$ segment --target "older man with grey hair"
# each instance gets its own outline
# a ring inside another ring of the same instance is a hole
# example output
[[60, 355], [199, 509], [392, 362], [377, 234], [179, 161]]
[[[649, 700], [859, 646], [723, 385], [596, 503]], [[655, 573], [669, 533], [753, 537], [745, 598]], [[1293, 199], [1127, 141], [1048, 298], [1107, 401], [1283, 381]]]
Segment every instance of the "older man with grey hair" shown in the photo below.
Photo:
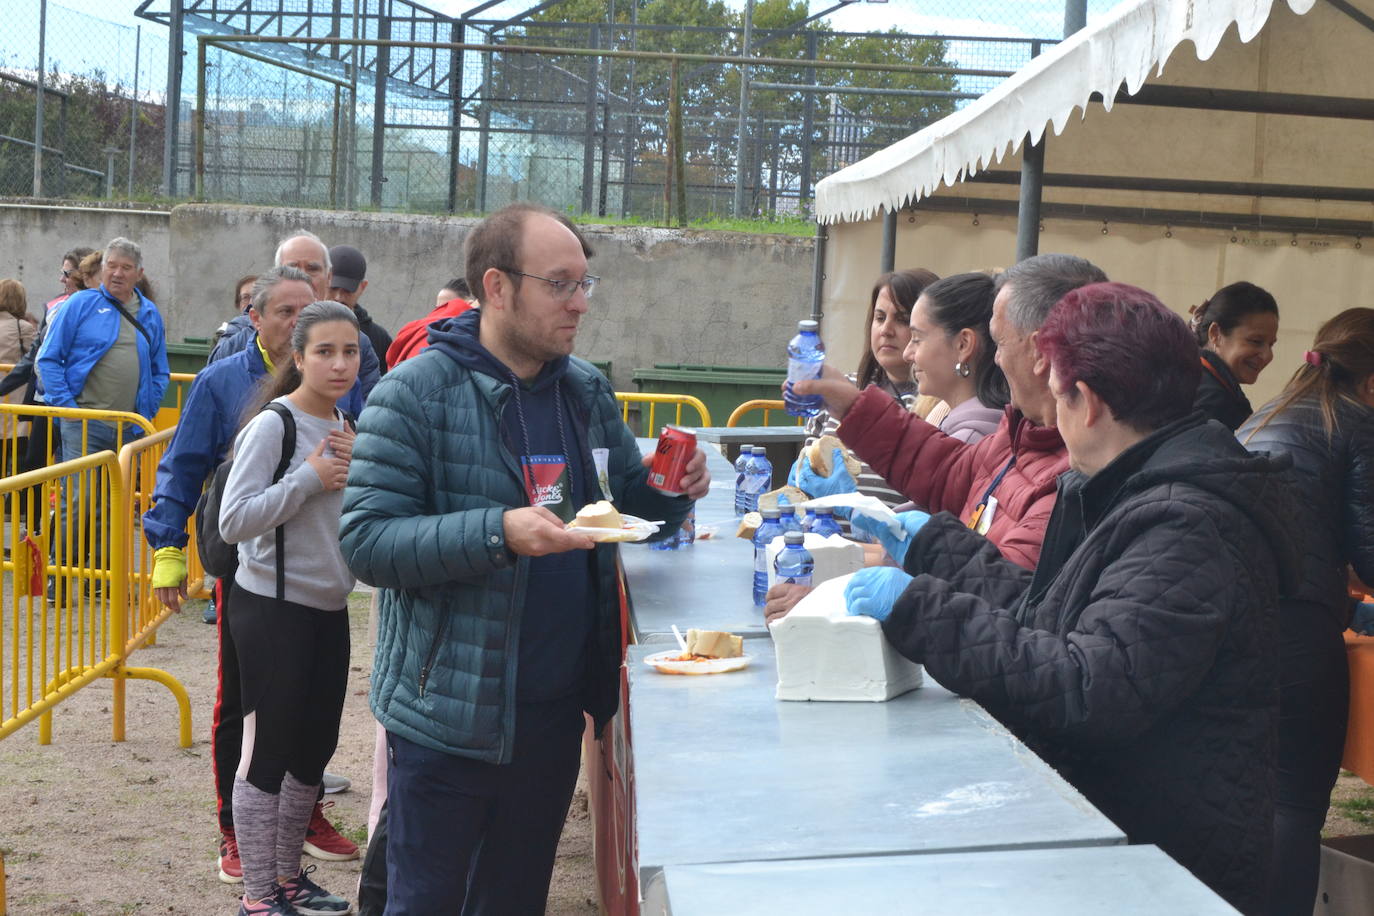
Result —
[[[838, 437], [892, 486], [929, 514], [947, 510], [982, 535], [1009, 561], [1034, 569], [1056, 497], [1056, 478], [1068, 468], [1067, 451], [1056, 427], [1055, 401], [1049, 386], [1048, 369], [1037, 352], [1036, 335], [1053, 306], [1072, 289], [1107, 280], [1105, 273], [1082, 257], [1050, 253], [1022, 260], [1000, 276], [989, 329], [997, 348], [995, 359], [1009, 382], [1011, 400], [997, 430], [972, 446], [947, 435], [873, 387], [862, 392], [831, 368], [822, 379], [795, 384], [795, 393], [820, 395], [832, 416], [841, 419]], [[786, 613], [806, 591], [785, 583], [770, 590], [764, 616], [771, 620]]]
[[[269, 361], [281, 365], [291, 358], [290, 338], [298, 313], [316, 298], [310, 275], [293, 267], [276, 267], [261, 275], [254, 284], [248, 316], [253, 324], [247, 346], [199, 372], [189, 391], [176, 432], [158, 467], [153, 508], [143, 515], [143, 532], [154, 553], [152, 584], [160, 601], [177, 611], [186, 596], [186, 526], [206, 481], [226, 456], [251, 398], [268, 370]], [[217, 581], [215, 588], [220, 655], [220, 680], [212, 733], [212, 752], [221, 836], [218, 872], [221, 881], [236, 883], [242, 879], [232, 816], [232, 787], [241, 749], [243, 719], [237, 655], [228, 621], [232, 603], [232, 575]], [[357, 847], [336, 832], [317, 805], [307, 839], [306, 852], [318, 858], [344, 859], [357, 857]], [[361, 387], [357, 382], [337, 406], [356, 416], [362, 408]]]
[[[103, 255], [100, 287], [76, 292], [54, 312], [35, 365], [43, 384], [49, 406], [129, 412], [151, 419], [158, 409], [170, 377], [162, 318], [156, 306], [135, 287], [143, 277], [141, 250], [134, 242], [122, 237], [110, 240]], [[120, 445], [136, 431], [136, 426], [91, 421], [83, 437], [80, 420], [60, 420], [63, 460]]]
[[[332, 267], [329, 249], [317, 235], [304, 229], [298, 229], [278, 242], [274, 257], [275, 267], [293, 267], [307, 275], [316, 300], [328, 300], [332, 274]], [[243, 314], [232, 319], [224, 326], [224, 333], [212, 351], [206, 365], [212, 364], [241, 350], [254, 338], [255, 326], [249, 321], [246, 309]], [[379, 356], [365, 335], [360, 344], [359, 378], [364, 399], [381, 376], [381, 367]]]

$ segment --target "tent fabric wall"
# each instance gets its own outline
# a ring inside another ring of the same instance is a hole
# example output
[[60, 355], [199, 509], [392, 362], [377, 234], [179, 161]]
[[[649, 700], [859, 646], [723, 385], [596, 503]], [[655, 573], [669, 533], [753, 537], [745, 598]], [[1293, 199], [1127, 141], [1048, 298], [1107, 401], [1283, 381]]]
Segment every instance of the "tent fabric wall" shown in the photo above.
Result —
[[[1241, 232], [1120, 223], [1107, 225], [1079, 220], [1046, 219], [1040, 242], [1041, 252], [1064, 251], [1084, 256], [1101, 266], [1111, 278], [1149, 289], [1180, 315], [1225, 284], [1245, 279], [1271, 290], [1280, 305], [1281, 321], [1275, 360], [1247, 393], [1255, 407], [1277, 394], [1297, 367], [1320, 324], [1346, 307], [1374, 305], [1374, 244], [1350, 237]], [[979, 215], [975, 226], [971, 213], [904, 211], [898, 222], [896, 268], [926, 267], [943, 276], [969, 270], [987, 270], [1006, 266], [1015, 247], [1015, 217]], [[827, 250], [823, 329], [831, 364], [852, 372], [867, 338], [864, 323], [871, 286], [879, 271], [881, 220], [833, 225]]]
[[[822, 180], [817, 187], [817, 216], [823, 223], [870, 218], [882, 208], [892, 209], [918, 200], [1004, 160], [1028, 135], [1037, 142], [1049, 125], [1060, 135], [1076, 110], [1082, 114], [1095, 104], [1112, 111], [1119, 87], [1133, 94], [1148, 82], [1168, 85], [1160, 76], [1167, 62], [1175, 63], [1181, 77], [1195, 73], [1183, 61], [1209, 61], [1229, 32], [1235, 45], [1246, 45], [1264, 28], [1273, 8], [1288, 35], [1295, 20], [1313, 9], [1314, 0], [1236, 0], [1137, 0], [1103, 21], [1066, 39], [990, 92], [946, 118]], [[1350, 79], [1350, 67], [1367, 68], [1368, 47], [1356, 60], [1330, 56], [1325, 49], [1312, 56], [1295, 53], [1260, 54], [1252, 47], [1231, 64], [1236, 85], [1228, 87], [1322, 94], [1339, 88], [1338, 96], [1368, 92], [1368, 87]], [[1332, 7], [1322, 4], [1322, 17], [1352, 33], [1361, 29]], [[1269, 138], [1258, 132], [1245, 143], [1262, 157]], [[1174, 85], [1215, 85], [1211, 79], [1229, 68], [1202, 68], [1203, 82]], [[1234, 62], [1253, 57], [1254, 63], [1235, 69]], [[1333, 71], [1319, 78], [1313, 71]]]

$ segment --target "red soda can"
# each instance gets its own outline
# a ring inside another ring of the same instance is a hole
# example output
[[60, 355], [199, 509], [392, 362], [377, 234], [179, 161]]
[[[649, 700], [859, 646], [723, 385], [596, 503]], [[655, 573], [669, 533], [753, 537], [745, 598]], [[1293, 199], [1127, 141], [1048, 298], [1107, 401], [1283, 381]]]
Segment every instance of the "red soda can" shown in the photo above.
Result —
[[668, 424], [663, 429], [658, 439], [648, 478], [650, 485], [666, 494], [675, 496], [684, 494], [681, 484], [688, 463], [696, 451], [697, 443], [695, 434], [689, 430]]

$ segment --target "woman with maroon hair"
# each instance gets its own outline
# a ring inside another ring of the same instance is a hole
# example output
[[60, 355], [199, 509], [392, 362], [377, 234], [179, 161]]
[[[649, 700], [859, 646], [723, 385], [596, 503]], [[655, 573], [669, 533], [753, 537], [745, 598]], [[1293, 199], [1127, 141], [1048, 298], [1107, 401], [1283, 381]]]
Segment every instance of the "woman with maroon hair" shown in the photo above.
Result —
[[943, 685], [982, 704], [1058, 770], [1136, 843], [1155, 843], [1244, 913], [1264, 910], [1273, 812], [1272, 764], [1277, 711], [1275, 629], [1280, 576], [1290, 583], [1296, 566], [1288, 491], [1268, 457], [1250, 454], [1222, 427], [1191, 411], [1200, 371], [1197, 345], [1184, 322], [1145, 291], [1122, 284], [1093, 284], [1069, 293], [1053, 308], [1036, 341], [1050, 368], [1050, 384], [1072, 469], [1059, 479], [1058, 498], [1034, 573], [1010, 562], [948, 512], [937, 514], [888, 550], [902, 567], [927, 574], [914, 577], [892, 566], [861, 570], [845, 590], [850, 613], [878, 617], [890, 642]]

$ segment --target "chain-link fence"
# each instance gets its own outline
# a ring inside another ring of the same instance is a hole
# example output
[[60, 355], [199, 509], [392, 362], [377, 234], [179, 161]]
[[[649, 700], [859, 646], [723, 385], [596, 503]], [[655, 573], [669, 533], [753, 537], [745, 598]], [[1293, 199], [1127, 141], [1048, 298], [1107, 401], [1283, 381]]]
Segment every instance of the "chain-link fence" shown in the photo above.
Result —
[[[161, 184], [167, 39], [157, 27], [124, 26], [53, 3], [44, 12], [38, 2], [5, 3], [5, 23], [0, 43], [0, 196], [100, 197], [137, 198], [156, 194]], [[44, 61], [41, 133], [37, 128], [40, 34]], [[43, 149], [40, 184], [35, 183], [35, 143], [40, 135]]]
[[[818, 179], [929, 124], [991, 88], [1056, 39], [1066, 0], [936, 0], [865, 7], [886, 25], [916, 6], [941, 35], [835, 30], [798, 0], [761, 0], [749, 10], [692, 4], [691, 22], [674, 0], [564, 0], [528, 17], [525, 6], [472, 9], [492, 18], [444, 15], [409, 0], [152, 0], [137, 7], [147, 27], [125, 27], [47, 2], [43, 194], [68, 197], [141, 196], [168, 192], [236, 202], [435, 212], [485, 212], [517, 199], [537, 199], [573, 213], [667, 220], [680, 194], [686, 206], [676, 217], [807, 215]], [[21, 0], [0, 39], [0, 195], [32, 194], [40, 0]], [[181, 78], [168, 93], [169, 56], [182, 62]], [[1120, 0], [1089, 0], [1089, 9], [1098, 14]]]

